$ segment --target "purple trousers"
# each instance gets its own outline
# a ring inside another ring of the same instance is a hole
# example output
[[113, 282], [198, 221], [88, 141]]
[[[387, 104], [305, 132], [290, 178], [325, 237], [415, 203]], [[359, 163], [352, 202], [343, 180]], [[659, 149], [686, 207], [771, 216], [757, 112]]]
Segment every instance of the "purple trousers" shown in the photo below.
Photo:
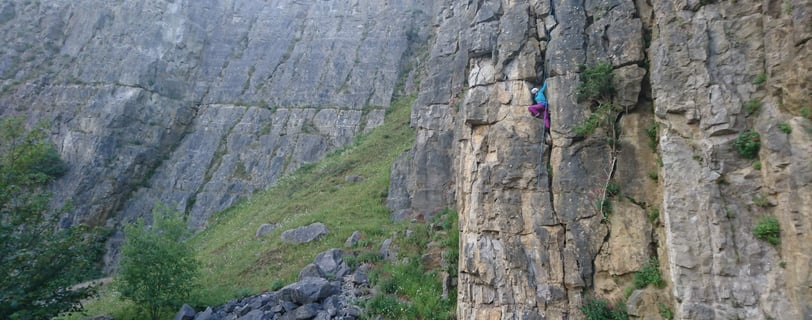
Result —
[[528, 109], [532, 116], [537, 118], [543, 115], [545, 126], [545, 128], [550, 128], [550, 121], [549, 116], [547, 112], [547, 104], [543, 103], [539, 103], [541, 104], [537, 104], [529, 106]]

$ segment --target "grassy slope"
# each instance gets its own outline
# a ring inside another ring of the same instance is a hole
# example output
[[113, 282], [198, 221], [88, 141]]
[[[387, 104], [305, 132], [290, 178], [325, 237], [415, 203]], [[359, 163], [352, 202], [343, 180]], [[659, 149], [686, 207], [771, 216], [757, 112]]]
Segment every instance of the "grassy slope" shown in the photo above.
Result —
[[[316, 254], [330, 248], [340, 248], [353, 231], [359, 230], [370, 243], [380, 243], [394, 232], [405, 227], [392, 222], [384, 202], [388, 188], [390, 168], [394, 159], [411, 146], [415, 134], [409, 126], [410, 107], [415, 97], [403, 97], [394, 102], [386, 118], [385, 124], [358, 138], [355, 143], [333, 153], [318, 163], [307, 165], [268, 190], [260, 192], [230, 208], [211, 217], [208, 228], [191, 239], [201, 263], [201, 290], [194, 294], [195, 305], [219, 305], [232, 298], [268, 290], [280, 279], [286, 284], [295, 281], [300, 269], [312, 261]], [[112, 289], [106, 288], [98, 299], [87, 303], [86, 308], [89, 315], [110, 314], [119, 319], [135, 318], [133, 305], [118, 300]], [[301, 245], [284, 244], [279, 239], [280, 234], [285, 230], [307, 225], [314, 222], [323, 222], [330, 232], [319, 241]], [[256, 230], [262, 223], [277, 223], [279, 228], [261, 239], [255, 237]], [[365, 177], [362, 182], [347, 182], [344, 177], [353, 175]], [[66, 319], [82, 319], [77, 314]]]
[[[193, 243], [199, 251], [200, 260], [204, 261], [202, 279], [203, 290], [200, 302], [207, 304], [221, 303], [238, 294], [270, 290], [275, 279], [281, 279], [286, 283], [293, 282], [298, 275], [298, 271], [313, 260], [317, 253], [333, 247], [340, 248], [353, 231], [358, 230], [371, 240], [384, 238], [397, 228], [391, 221], [384, 201], [388, 189], [390, 168], [394, 159], [411, 146], [415, 135], [409, 126], [410, 106], [414, 98], [402, 98], [394, 103], [392, 112], [388, 114], [384, 125], [359, 138], [354, 144], [333, 153], [320, 162], [305, 166], [270, 189], [212, 217], [209, 227], [194, 238]], [[278, 236], [285, 230], [307, 225], [314, 222], [324, 223], [330, 231], [321, 241], [300, 245], [283, 244]], [[255, 239], [255, 232], [262, 223], [276, 223], [278, 228], [261, 239]], [[347, 182], [345, 176], [364, 176], [363, 182]]]

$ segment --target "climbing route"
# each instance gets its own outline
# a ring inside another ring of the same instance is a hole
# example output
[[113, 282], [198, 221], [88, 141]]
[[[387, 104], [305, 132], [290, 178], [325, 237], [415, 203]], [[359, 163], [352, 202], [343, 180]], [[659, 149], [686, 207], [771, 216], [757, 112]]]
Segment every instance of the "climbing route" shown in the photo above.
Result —
[[[544, 164], [544, 154], [547, 129], [545, 124], [548, 123], [549, 111], [550, 106], [548, 104], [543, 114], [542, 134], [541, 138], [539, 160], [537, 172], [538, 172], [537, 183], [537, 187], [541, 187], [541, 181], [542, 173], [547, 172], [546, 167]], [[546, 81], [548, 71], [547, 70], [548, 64], [546, 60], [546, 49], [543, 55], [543, 61], [541, 83], [545, 83]], [[544, 27], [546, 41], [551, 41], [551, 29], [555, 27], [555, 22], [552, 27], [548, 29], [546, 25]], [[550, 16], [555, 21], [555, 10], [554, 1], [550, 0]]]

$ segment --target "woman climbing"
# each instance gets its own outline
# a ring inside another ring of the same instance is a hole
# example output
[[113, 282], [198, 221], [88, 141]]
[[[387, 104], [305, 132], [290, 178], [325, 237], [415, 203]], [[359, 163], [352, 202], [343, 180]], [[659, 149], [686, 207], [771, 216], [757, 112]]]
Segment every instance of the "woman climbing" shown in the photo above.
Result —
[[[548, 102], [544, 94], [547, 85], [545, 81], [540, 89], [536, 88], [531, 89], [531, 92], [534, 96], [533, 100], [536, 104], [529, 106], [528, 110], [534, 118], [543, 118], [545, 127], [545, 132], [549, 132], [550, 124], [548, 109]], [[548, 140], [550, 135], [546, 135], [545, 143], [550, 143]]]

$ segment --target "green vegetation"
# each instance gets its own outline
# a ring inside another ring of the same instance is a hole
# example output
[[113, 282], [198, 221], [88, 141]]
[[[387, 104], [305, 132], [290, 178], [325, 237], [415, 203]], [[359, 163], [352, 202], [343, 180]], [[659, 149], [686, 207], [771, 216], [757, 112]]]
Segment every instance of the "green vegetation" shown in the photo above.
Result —
[[658, 181], [659, 177], [658, 172], [656, 171], [649, 171], [648, 174], [648, 176], [651, 180]]
[[663, 318], [664, 319], [669, 320], [673, 320], [674, 317], [673, 312], [670, 308], [661, 302], [658, 302], [658, 306], [660, 313], [660, 314]]
[[800, 109], [800, 115], [805, 118], [811, 120], [812, 120], [812, 108], [810, 107], [805, 107]]
[[158, 205], [153, 212], [153, 224], [149, 226], [141, 219], [125, 228], [126, 239], [122, 249], [122, 257], [120, 263], [120, 270], [115, 280], [115, 287], [124, 299], [131, 300], [146, 311], [150, 319], [156, 320], [175, 312], [188, 298], [194, 287], [197, 274], [197, 264], [192, 249], [185, 240], [190, 234], [179, 213], [171, 211], [163, 205]]
[[659, 263], [656, 257], [651, 257], [649, 261], [640, 271], [636, 272], [633, 281], [634, 287], [637, 289], [641, 289], [646, 287], [650, 284], [658, 288], [661, 288], [665, 286], [665, 281], [663, 280], [659, 270]]
[[590, 296], [584, 298], [585, 303], [579, 308], [581, 312], [583, 312], [586, 320], [626, 320], [629, 318], [624, 304], [619, 302], [613, 305], [607, 300], [601, 298]]
[[753, 229], [753, 233], [755, 238], [766, 241], [772, 245], [776, 245], [780, 244], [780, 228], [778, 220], [772, 216], [765, 216], [758, 221]]
[[659, 143], [658, 138], [659, 124], [655, 121], [652, 122], [652, 123], [646, 130], [647, 135], [649, 139], [649, 147], [651, 148], [652, 152], [656, 152], [657, 151], [658, 141]]
[[578, 101], [595, 100], [602, 104], [606, 102], [615, 93], [615, 89], [612, 83], [612, 65], [607, 62], [599, 62], [591, 67], [585, 69], [581, 74], [581, 80], [576, 92]]
[[[302, 166], [294, 173], [278, 181], [276, 185], [212, 216], [206, 229], [189, 239], [201, 264], [197, 290], [191, 295], [191, 305], [219, 305], [235, 297], [276, 289], [281, 285], [294, 282], [300, 270], [314, 259], [317, 254], [330, 248], [342, 248], [345, 240], [355, 230], [364, 234], [358, 245], [378, 246], [393, 233], [402, 232], [406, 225], [393, 223], [383, 200], [389, 185], [389, 174], [393, 160], [413, 144], [414, 133], [409, 125], [410, 107], [414, 100], [413, 96], [394, 101], [383, 125], [358, 137], [354, 143], [333, 152], [319, 162]], [[133, 306], [110, 297], [120, 294], [109, 288], [101, 297], [86, 304], [89, 315], [107, 314], [121, 320], [138, 319]], [[317, 221], [324, 223], [330, 232], [318, 241], [297, 245], [282, 243], [278, 236], [285, 230], [310, 224]], [[260, 239], [255, 238], [255, 231], [262, 223], [277, 223], [279, 228]], [[369, 252], [365, 258], [363, 253], [355, 257], [355, 263], [380, 260], [376, 253]], [[344, 178], [349, 175], [366, 177], [363, 181], [349, 182]]]
[[759, 160], [755, 160], [752, 164], [753, 169], [757, 170], [761, 170], [762, 166], [761, 161]]
[[610, 180], [610, 181], [606, 186], [606, 195], [610, 197], [618, 195], [620, 192], [620, 184], [619, 184], [614, 180]]
[[752, 83], [755, 85], [760, 85], [764, 84], [767, 80], [767, 74], [765, 73], [761, 73], [755, 77]]
[[767, 196], [762, 193], [757, 193], [759, 194], [754, 195], [752, 200], [755, 205], [762, 208], [766, 208], [770, 206], [770, 203], [767, 197]]
[[658, 208], [651, 208], [648, 215], [649, 219], [652, 223], [656, 222], [659, 218], [660, 214], [660, 212]]
[[80, 301], [93, 295], [97, 289], [92, 285], [79, 288], [68, 289], [73, 285], [97, 275], [99, 270], [95, 262], [100, 260], [104, 240], [101, 232], [79, 225], [64, 229], [54, 229], [61, 211], [49, 209], [50, 195], [43, 189], [48, 183], [67, 172], [67, 168], [46, 137], [44, 124], [39, 125], [30, 130], [26, 130], [23, 118], [9, 117], [0, 120], [0, 276], [0, 314], [7, 319], [47, 319], [64, 312], [77, 311], [81, 309]]
[[[429, 240], [442, 244], [439, 248], [445, 248], [443, 255], [446, 261], [445, 269], [440, 271], [450, 274], [456, 274], [458, 255], [458, 239], [457, 212], [446, 210], [438, 214], [433, 224], [412, 224], [411, 235], [396, 240], [400, 249], [399, 256], [406, 256], [401, 260], [383, 263], [370, 274], [371, 283], [380, 287], [381, 291], [374, 295], [366, 304], [367, 315], [371, 318], [379, 314], [386, 319], [449, 319], [454, 317], [456, 302], [456, 291], [450, 290], [447, 298], [442, 298], [442, 275], [434, 268], [424, 265], [423, 255], [432, 253], [427, 251]], [[440, 253], [435, 250], [434, 255], [439, 258]], [[378, 248], [370, 248], [367, 250], [375, 250]]]
[[778, 129], [782, 132], [786, 134], [790, 134], [792, 132], [792, 128], [789, 124], [785, 123], [782, 122], [777, 125]]
[[738, 136], [734, 143], [734, 146], [740, 155], [745, 158], [749, 159], [753, 159], [757, 157], [760, 147], [760, 137], [758, 133], [751, 129], [746, 129]]
[[753, 98], [745, 103], [744, 106], [745, 111], [747, 116], [751, 115], [759, 111], [762, 104], [762, 103], [761, 99]]

